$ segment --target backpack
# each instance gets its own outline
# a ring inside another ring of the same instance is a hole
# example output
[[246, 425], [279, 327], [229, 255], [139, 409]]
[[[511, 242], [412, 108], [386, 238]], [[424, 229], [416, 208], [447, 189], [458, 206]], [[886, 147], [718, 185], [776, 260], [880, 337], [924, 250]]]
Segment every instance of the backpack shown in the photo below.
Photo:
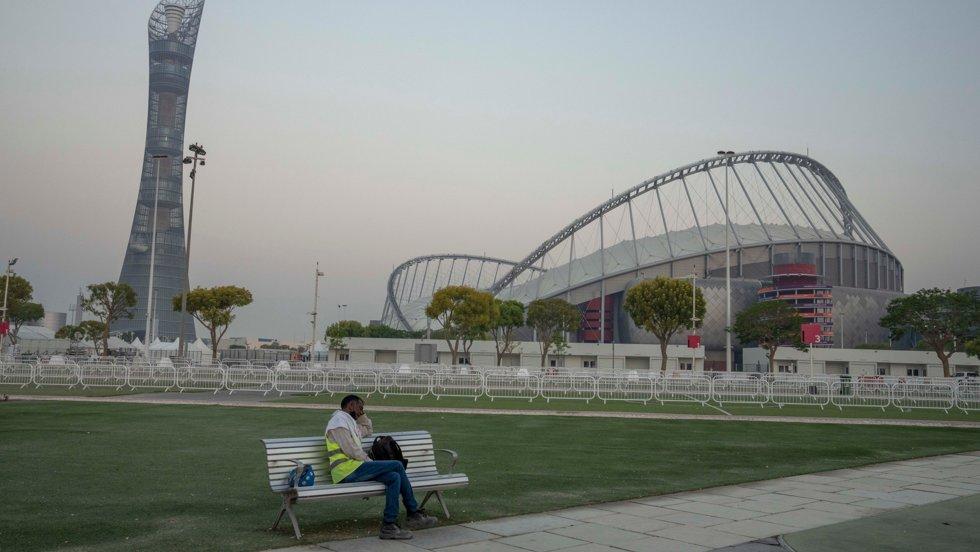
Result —
[[376, 437], [368, 454], [372, 460], [396, 460], [402, 462], [403, 466], [407, 468], [408, 464], [408, 460], [404, 458], [402, 451], [396, 440], [389, 436], [385, 435]]
[[298, 473], [299, 468], [293, 468], [288, 474], [287, 482], [290, 487], [300, 487], [313, 486], [315, 483], [315, 474], [311, 465], [307, 464], [303, 464], [301, 472]]

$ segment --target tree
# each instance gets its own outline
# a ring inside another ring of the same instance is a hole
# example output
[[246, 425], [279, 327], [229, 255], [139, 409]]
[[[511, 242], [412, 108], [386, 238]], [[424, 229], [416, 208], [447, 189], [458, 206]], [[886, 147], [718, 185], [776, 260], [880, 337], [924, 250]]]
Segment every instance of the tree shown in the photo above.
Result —
[[973, 329], [980, 324], [980, 298], [973, 294], [933, 288], [920, 290], [914, 294], [894, 299], [888, 305], [886, 315], [880, 319], [881, 326], [889, 330], [893, 339], [899, 339], [907, 333], [913, 331], [921, 335], [923, 340], [937, 355], [943, 367], [944, 375], [950, 377], [949, 357], [953, 354], [955, 343], [962, 343], [971, 337]]
[[116, 283], [111, 281], [100, 284], [94, 284], [87, 286], [90, 295], [82, 300], [82, 305], [85, 310], [97, 317], [104, 326], [102, 338], [104, 350], [108, 350], [109, 329], [114, 321], [124, 318], [132, 318], [134, 314], [129, 310], [136, 305], [137, 299], [134, 291], [127, 283]]
[[563, 333], [577, 331], [581, 324], [581, 314], [577, 307], [560, 298], [532, 300], [527, 309], [527, 324], [535, 329], [541, 350], [541, 367], [546, 366], [548, 353], [554, 343], [564, 339]]
[[979, 358], [980, 358], [980, 337], [976, 337], [966, 342], [964, 348], [965, 354]]
[[682, 328], [691, 329], [692, 317], [698, 318], [697, 327], [704, 318], [706, 310], [706, 304], [700, 289], [696, 290], [692, 314], [692, 284], [685, 280], [658, 277], [652, 280], [643, 281], [629, 289], [624, 300], [624, 308], [637, 326], [653, 334], [659, 340], [661, 351], [661, 373], [665, 372], [667, 365], [667, 352], [668, 344], [673, 335]]
[[329, 338], [334, 337], [338, 338], [363, 337], [367, 336], [367, 330], [360, 322], [352, 320], [344, 320], [333, 323], [325, 329], [325, 338]]
[[514, 338], [514, 332], [525, 324], [525, 307], [521, 302], [514, 300], [503, 301], [496, 298], [494, 301], [497, 307], [497, 316], [491, 321], [490, 332], [495, 342], [496, 356], [496, 366], [501, 365], [503, 355], [510, 353], [515, 345]]
[[[107, 342], [103, 339], [106, 329], [105, 325], [102, 321], [86, 320], [81, 322], [74, 328], [83, 336], [83, 340], [91, 341], [96, 355], [99, 355], [103, 353], [108, 354]], [[104, 346], [100, 353], [99, 343], [100, 339]]]
[[79, 328], [74, 325], [65, 325], [60, 328], [55, 334], [55, 338], [60, 339], [73, 339], [76, 332], [80, 332]]
[[495, 303], [491, 294], [465, 286], [448, 286], [435, 292], [425, 311], [425, 315], [441, 324], [444, 338], [452, 354], [452, 363], [456, 365], [461, 342], [467, 351], [472, 340], [488, 330], [494, 315]]
[[[19, 331], [23, 324], [43, 318], [44, 312], [42, 304], [32, 302], [33, 286], [24, 278], [15, 274], [10, 275], [9, 289], [7, 286], [7, 275], [5, 274], [0, 277], [0, 290], [7, 290], [7, 316], [11, 324], [9, 335], [11, 343], [16, 345]], [[4, 300], [0, 296], [0, 306]]]
[[[238, 286], [227, 285], [208, 288], [198, 287], [186, 294], [187, 311], [210, 332], [213, 359], [218, 359], [218, 348], [220, 341], [235, 318], [234, 311], [237, 307], [243, 307], [252, 303], [253, 297], [249, 290]], [[181, 294], [172, 298], [173, 311], [181, 312]]]
[[780, 346], [787, 345], [803, 349], [801, 337], [801, 325], [805, 321], [792, 306], [781, 300], [771, 300], [756, 303], [737, 314], [732, 330], [741, 342], [746, 343], [754, 342], [766, 350], [769, 361], [769, 372], [775, 372], [776, 352]]

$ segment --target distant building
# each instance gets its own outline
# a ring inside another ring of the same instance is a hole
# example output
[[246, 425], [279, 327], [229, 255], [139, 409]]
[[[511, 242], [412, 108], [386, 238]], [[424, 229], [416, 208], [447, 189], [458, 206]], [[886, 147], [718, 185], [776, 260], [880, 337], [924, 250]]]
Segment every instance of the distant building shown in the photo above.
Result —
[[49, 330], [53, 333], [57, 333], [60, 329], [66, 325], [67, 313], [46, 311], [41, 325]]

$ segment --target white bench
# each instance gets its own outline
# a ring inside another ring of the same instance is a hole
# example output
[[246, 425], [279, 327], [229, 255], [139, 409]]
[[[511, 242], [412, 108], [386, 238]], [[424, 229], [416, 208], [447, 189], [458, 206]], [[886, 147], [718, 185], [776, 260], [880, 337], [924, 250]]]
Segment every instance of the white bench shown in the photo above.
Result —
[[[277, 527], [284, 514], [289, 514], [297, 540], [301, 537], [299, 526], [292, 504], [303, 501], [379, 496], [385, 495], [385, 485], [375, 481], [333, 484], [329, 473], [324, 436], [293, 438], [262, 439], [266, 451], [270, 489], [282, 496], [282, 505], [272, 529]], [[377, 433], [362, 440], [362, 448], [369, 450], [376, 436], [389, 435], [397, 441], [409, 463], [406, 471], [415, 492], [427, 492], [419, 505], [423, 507], [430, 497], [435, 496], [441, 505], [447, 519], [450, 515], [442, 494], [444, 490], [463, 487], [469, 483], [466, 474], [451, 473], [458, 460], [458, 453], [447, 449], [434, 449], [431, 436], [426, 430], [392, 433]], [[287, 480], [289, 471], [303, 464], [310, 464], [315, 472], [316, 485], [307, 487], [290, 487]], [[448, 474], [438, 473], [435, 461], [435, 451], [451, 454], [451, 463]]]

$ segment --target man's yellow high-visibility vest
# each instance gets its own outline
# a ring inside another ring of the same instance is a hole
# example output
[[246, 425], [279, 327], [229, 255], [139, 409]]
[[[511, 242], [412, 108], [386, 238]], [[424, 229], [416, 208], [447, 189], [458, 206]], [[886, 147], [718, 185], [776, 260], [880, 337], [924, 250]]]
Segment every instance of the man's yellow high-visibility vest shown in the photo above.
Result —
[[327, 453], [331, 477], [334, 483], [339, 483], [357, 469], [364, 462], [349, 457], [343, 452], [339, 445], [328, 438], [326, 441]]

